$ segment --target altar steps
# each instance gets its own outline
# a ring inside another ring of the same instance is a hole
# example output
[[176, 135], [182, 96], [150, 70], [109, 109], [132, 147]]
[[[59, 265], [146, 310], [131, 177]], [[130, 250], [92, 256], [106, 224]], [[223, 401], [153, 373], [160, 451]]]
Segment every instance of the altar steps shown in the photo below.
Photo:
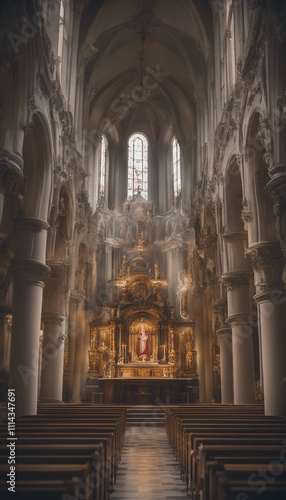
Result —
[[165, 426], [165, 407], [153, 406], [135, 406], [127, 408], [127, 425], [134, 426], [139, 425], [152, 426], [154, 425], [159, 426]]

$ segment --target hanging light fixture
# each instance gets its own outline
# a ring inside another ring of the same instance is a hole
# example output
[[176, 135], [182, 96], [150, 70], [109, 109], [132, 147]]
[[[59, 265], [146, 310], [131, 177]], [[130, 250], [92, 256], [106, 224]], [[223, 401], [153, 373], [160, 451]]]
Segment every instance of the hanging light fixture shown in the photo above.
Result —
[[160, 24], [157, 19], [154, 15], [151, 9], [145, 8], [137, 15], [132, 18], [131, 24], [132, 28], [136, 30], [137, 37], [141, 42], [141, 47], [139, 55], [140, 69], [140, 84], [133, 88], [131, 93], [132, 97], [137, 103], [144, 102], [148, 99], [150, 95], [150, 91], [144, 85], [144, 66], [146, 57], [145, 48], [145, 44], [146, 40], [151, 38], [151, 31]]

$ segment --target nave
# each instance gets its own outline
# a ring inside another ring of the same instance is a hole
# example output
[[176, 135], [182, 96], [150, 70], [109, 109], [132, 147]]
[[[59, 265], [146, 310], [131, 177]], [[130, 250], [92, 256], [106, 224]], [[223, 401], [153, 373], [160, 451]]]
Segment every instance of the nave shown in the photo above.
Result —
[[1, 499], [11, 498], [11, 492], [7, 490], [7, 474], [10, 469], [9, 458], [13, 457], [16, 471], [15, 491], [17, 500], [153, 500], [188, 498], [195, 500], [286, 500], [286, 420], [279, 417], [265, 416], [263, 405], [229, 405], [205, 404], [170, 406], [165, 408], [165, 428], [158, 420], [158, 407], [153, 406], [153, 411], [134, 424], [134, 411], [147, 411], [139, 407], [131, 408], [132, 420], [125, 420], [129, 408], [109, 405], [65, 404], [40, 404], [37, 416], [26, 416], [16, 419], [16, 436], [8, 439], [10, 444], [15, 440], [14, 451], [6, 445], [8, 422], [4, 420], [0, 426], [0, 491]]
[[111, 500], [175, 500], [181, 498], [186, 498], [186, 489], [184, 483], [180, 478], [180, 468], [168, 441], [164, 428], [151, 421], [152, 424], [139, 426], [132, 426], [127, 428], [124, 446], [117, 476], [117, 479], [114, 491], [111, 495]]

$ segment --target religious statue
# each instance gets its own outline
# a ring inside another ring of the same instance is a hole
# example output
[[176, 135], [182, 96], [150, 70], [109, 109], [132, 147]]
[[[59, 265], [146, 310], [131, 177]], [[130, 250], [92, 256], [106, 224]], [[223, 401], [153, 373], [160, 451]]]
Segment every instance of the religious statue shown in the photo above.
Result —
[[155, 279], [159, 279], [159, 268], [158, 264], [155, 263], [154, 266], [154, 273]]
[[148, 355], [148, 335], [143, 325], [142, 325], [137, 337], [137, 349], [136, 347], [138, 357], [140, 358], [142, 356], [147, 357]]

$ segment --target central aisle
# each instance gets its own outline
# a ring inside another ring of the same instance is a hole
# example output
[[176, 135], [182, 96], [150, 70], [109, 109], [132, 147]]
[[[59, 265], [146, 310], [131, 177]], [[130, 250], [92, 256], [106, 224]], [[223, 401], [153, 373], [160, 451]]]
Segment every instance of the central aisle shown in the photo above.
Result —
[[164, 427], [158, 427], [155, 425], [151, 427], [142, 425], [142, 426], [127, 427], [125, 441], [115, 487], [114, 491], [111, 496], [111, 500], [176, 500], [180, 498], [187, 498], [185, 492], [185, 485], [180, 479], [180, 469], [168, 442]]

